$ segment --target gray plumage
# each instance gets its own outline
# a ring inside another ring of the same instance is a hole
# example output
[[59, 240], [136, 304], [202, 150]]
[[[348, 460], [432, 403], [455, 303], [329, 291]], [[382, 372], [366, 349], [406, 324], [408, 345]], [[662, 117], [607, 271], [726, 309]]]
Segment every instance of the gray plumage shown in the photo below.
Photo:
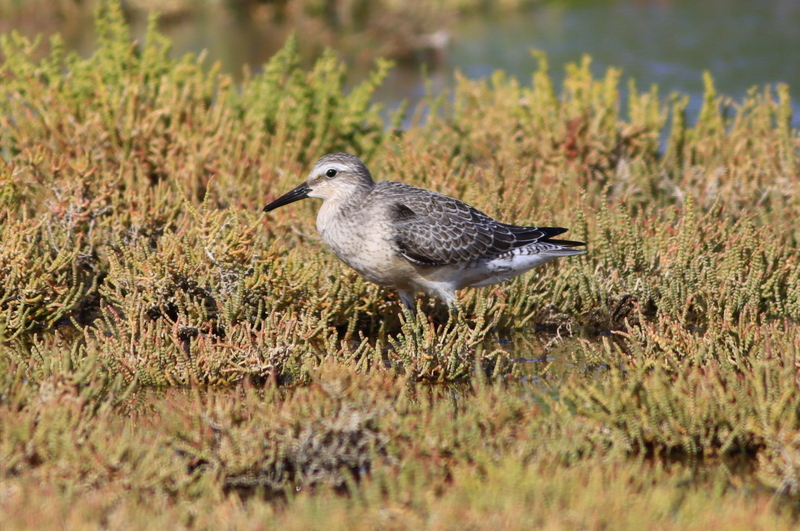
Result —
[[505, 224], [456, 199], [431, 191], [392, 181], [373, 182], [369, 171], [359, 158], [343, 153], [325, 155], [315, 164], [306, 182], [265, 207], [265, 212], [306, 197], [316, 197], [324, 199], [317, 218], [317, 227], [323, 239], [342, 260], [371, 282], [397, 289], [405, 306], [414, 310], [414, 292], [422, 291], [440, 298], [451, 306], [455, 306], [455, 291], [470, 286], [478, 287], [502, 282], [558, 257], [585, 253], [572, 247], [586, 245], [582, 242], [552, 239], [568, 229], [549, 227], [528, 227]]

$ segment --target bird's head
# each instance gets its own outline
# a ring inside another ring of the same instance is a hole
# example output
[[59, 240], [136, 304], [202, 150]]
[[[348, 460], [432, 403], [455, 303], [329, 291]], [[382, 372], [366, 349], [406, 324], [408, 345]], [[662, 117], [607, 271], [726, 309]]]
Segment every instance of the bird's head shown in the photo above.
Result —
[[304, 183], [282, 196], [265, 207], [263, 211], [268, 212], [285, 205], [308, 197], [319, 198], [326, 200], [342, 201], [353, 195], [363, 191], [369, 191], [374, 184], [370, 172], [362, 161], [356, 156], [344, 153], [333, 153], [324, 156], [317, 161]]

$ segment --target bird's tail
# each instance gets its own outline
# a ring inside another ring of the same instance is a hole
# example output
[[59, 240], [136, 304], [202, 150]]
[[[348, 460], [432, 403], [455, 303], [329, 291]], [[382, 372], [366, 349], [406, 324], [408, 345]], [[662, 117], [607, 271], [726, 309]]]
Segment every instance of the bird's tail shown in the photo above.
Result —
[[[545, 237], [538, 241], [541, 243], [546, 243], [556, 245], [563, 247], [574, 247], [585, 246], [586, 242], [577, 241], [553, 239], [553, 237], [568, 231], [568, 229], [557, 227], [539, 227], [538, 230], [544, 233]], [[573, 252], [568, 254], [577, 254]]]

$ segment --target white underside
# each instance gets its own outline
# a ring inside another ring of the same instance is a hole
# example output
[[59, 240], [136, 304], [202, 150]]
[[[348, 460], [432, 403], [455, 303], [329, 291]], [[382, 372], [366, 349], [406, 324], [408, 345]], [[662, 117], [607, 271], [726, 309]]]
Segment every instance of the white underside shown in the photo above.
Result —
[[[470, 264], [425, 268], [419, 268], [419, 276], [410, 282], [412, 288], [416, 291], [422, 291], [432, 296], [436, 296], [451, 305], [455, 299], [455, 291], [468, 287], [481, 287], [501, 283], [520, 275], [534, 268], [561, 257], [583, 254], [586, 251], [567, 248], [559, 248], [535, 254], [516, 253], [510, 256], [487, 261], [475, 262]], [[401, 297], [406, 301], [401, 289]]]
[[489, 262], [483, 267], [478, 267], [475, 275], [470, 276], [470, 280], [474, 278], [476, 279], [469, 283], [465, 283], [463, 287], [481, 287], [495, 284], [503, 282], [520, 275], [534, 268], [565, 255], [556, 253], [548, 254], [543, 253], [541, 254], [522, 256], [516, 255], [510, 258], [496, 259]]

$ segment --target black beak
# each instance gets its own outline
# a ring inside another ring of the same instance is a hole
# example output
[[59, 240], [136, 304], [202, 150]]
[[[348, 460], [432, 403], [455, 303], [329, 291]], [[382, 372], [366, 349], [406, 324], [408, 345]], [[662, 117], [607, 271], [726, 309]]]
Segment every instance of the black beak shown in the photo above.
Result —
[[308, 197], [308, 193], [312, 190], [304, 183], [264, 207], [263, 212], [269, 212], [277, 208]]

